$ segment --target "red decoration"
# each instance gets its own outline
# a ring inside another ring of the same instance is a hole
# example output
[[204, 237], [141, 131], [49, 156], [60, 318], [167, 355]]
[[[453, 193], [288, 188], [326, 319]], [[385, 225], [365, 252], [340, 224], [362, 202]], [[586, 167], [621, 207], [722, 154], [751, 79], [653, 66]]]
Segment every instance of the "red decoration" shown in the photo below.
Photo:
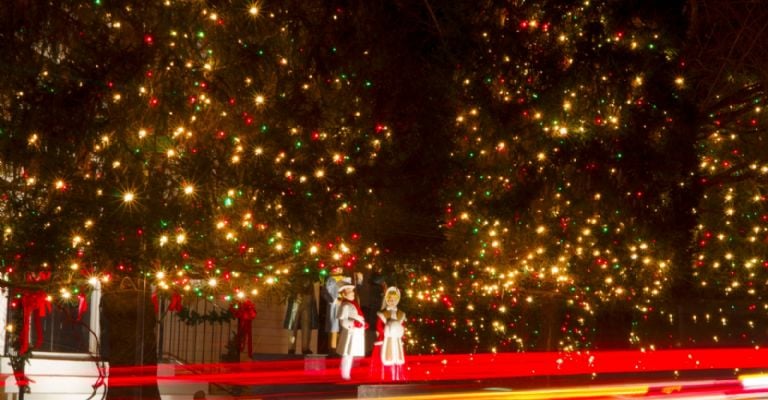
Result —
[[19, 354], [25, 354], [29, 349], [29, 332], [32, 322], [32, 317], [34, 314], [35, 320], [36, 339], [35, 348], [42, 347], [43, 336], [41, 319], [51, 310], [51, 304], [47, 300], [47, 294], [43, 291], [37, 291], [35, 292], [26, 292], [22, 293], [23, 324], [20, 336], [21, 341], [19, 350]]
[[180, 294], [176, 292], [174, 292], [171, 296], [171, 298], [170, 303], [168, 307], [168, 311], [173, 312], [180, 312], [182, 309], [182, 298]]
[[85, 294], [78, 294], [79, 303], [78, 310], [77, 321], [81, 321], [83, 314], [87, 311], [88, 307], [88, 305], [87, 298]]
[[247, 343], [249, 357], [253, 352], [252, 347], [252, 322], [256, 317], [257, 313], [254, 304], [248, 299], [237, 304], [236, 308], [234, 303], [230, 310], [234, 316], [238, 319], [238, 329], [237, 336], [239, 344], [239, 351], [242, 352], [245, 348]]
[[[172, 312], [180, 312], [182, 309], [182, 297], [178, 292], [173, 292], [171, 296], [170, 302], [167, 311]], [[160, 313], [159, 307], [158, 296], [157, 292], [154, 292], [151, 297], [151, 300], [154, 306], [155, 313], [158, 314]]]

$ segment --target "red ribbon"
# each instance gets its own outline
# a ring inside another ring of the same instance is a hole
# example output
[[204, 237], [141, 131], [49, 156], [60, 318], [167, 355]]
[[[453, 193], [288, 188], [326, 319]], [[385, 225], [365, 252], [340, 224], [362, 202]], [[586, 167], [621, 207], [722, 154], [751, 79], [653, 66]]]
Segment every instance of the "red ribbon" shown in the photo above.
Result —
[[234, 303], [230, 310], [232, 313], [238, 320], [238, 329], [237, 336], [239, 344], [239, 351], [242, 352], [245, 348], [247, 343], [249, 357], [253, 353], [252, 346], [252, 322], [256, 317], [257, 313], [255, 309], [255, 305], [249, 299], [239, 303], [238, 307], [236, 309]]
[[83, 314], [87, 311], [88, 307], [88, 304], [86, 295], [81, 293], [82, 294], [78, 294], [79, 303], [78, 308], [78, 310], [77, 321], [81, 321]]
[[171, 298], [170, 303], [168, 307], [168, 311], [175, 312], [180, 312], [182, 309], [182, 297], [179, 293], [175, 292], [171, 295]]
[[37, 282], [41, 282], [45, 281], [49, 279], [52, 273], [50, 271], [44, 270], [43, 271], [33, 272], [31, 272], [27, 273], [26, 277], [26, 281], [30, 283]]
[[25, 386], [29, 386], [30, 383], [35, 383], [37, 382], [31, 379], [23, 373], [19, 372], [14, 372], [13, 374], [18, 386], [21, 387]]
[[155, 314], [159, 314], [159, 311], [158, 296], [156, 291], [152, 293], [151, 298], [152, 303], [153, 303]]
[[[178, 292], [172, 293], [169, 305], [166, 311], [177, 312], [182, 311], [183, 304], [182, 303], [182, 297]], [[154, 306], [155, 313], [159, 315], [159, 307], [158, 296], [157, 292], [153, 292], [152, 297], [151, 295], [151, 300]]]
[[34, 314], [35, 320], [34, 320], [36, 332], [35, 333], [36, 337], [35, 348], [41, 347], [43, 342], [43, 336], [41, 319], [52, 309], [50, 302], [47, 301], [47, 294], [43, 291], [31, 292], [22, 293], [23, 323], [22, 330], [20, 336], [21, 342], [19, 350], [19, 354], [25, 354], [29, 349], [29, 330], [32, 323], [32, 317]]

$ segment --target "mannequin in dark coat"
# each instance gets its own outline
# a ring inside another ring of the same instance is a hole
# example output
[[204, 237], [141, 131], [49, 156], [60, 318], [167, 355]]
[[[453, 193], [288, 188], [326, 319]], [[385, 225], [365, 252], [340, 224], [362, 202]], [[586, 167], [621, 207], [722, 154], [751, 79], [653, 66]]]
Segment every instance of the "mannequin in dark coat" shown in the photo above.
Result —
[[301, 331], [301, 340], [300, 342], [302, 354], [313, 354], [310, 348], [311, 334], [312, 330], [318, 329], [318, 313], [317, 302], [315, 296], [315, 285], [311, 283], [305, 286], [300, 293], [288, 299], [285, 317], [283, 327], [291, 332], [291, 344], [288, 353], [293, 354], [297, 352], [298, 338], [298, 332]]

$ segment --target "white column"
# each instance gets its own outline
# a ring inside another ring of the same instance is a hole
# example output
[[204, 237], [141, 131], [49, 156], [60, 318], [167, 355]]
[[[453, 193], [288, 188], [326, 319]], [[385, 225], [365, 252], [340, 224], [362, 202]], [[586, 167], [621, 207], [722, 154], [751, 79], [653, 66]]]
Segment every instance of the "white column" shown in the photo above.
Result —
[[89, 352], [93, 354], [99, 354], [99, 351], [97, 339], [100, 339], [100, 312], [101, 290], [101, 282], [97, 280], [93, 287], [91, 294], [90, 305], [89, 304], [90, 312], [90, 328], [95, 335], [89, 335]]
[[[9, 290], [6, 288], [2, 288], [0, 291], [0, 346], [4, 346], [6, 342], [6, 328], [8, 321], [8, 298]], [[0, 354], [1, 356], [6, 354]]]

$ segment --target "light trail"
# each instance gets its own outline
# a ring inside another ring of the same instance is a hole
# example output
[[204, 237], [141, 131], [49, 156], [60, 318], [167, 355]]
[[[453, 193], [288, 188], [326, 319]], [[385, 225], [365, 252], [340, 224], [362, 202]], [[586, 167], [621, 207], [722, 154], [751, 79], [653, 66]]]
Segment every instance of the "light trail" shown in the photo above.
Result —
[[[411, 356], [407, 358], [407, 375], [409, 383], [433, 384], [437, 388], [450, 388], [451, 393], [422, 396], [407, 396], [416, 399], [449, 399], [466, 398], [469, 392], [473, 398], [515, 399], [606, 398], [624, 397], [711, 399], [752, 398], [765, 395], [768, 390], [768, 375], [751, 374], [735, 378], [739, 371], [768, 369], [768, 349], [752, 348], [724, 348], [720, 349], [685, 349], [646, 351], [618, 351], [548, 352]], [[379, 384], [368, 375], [368, 359], [361, 359], [353, 370], [351, 381], [341, 381], [339, 374], [339, 359], [330, 358], [308, 370], [303, 359], [286, 361], [258, 361], [237, 363], [201, 364], [173, 366], [163, 365], [157, 368], [137, 367], [111, 368], [108, 384], [117, 386], [154, 384], [164, 381], [178, 383], [208, 382], [217, 384], [247, 386], [282, 385], [290, 392], [292, 385], [311, 384], [331, 384], [343, 388], [352, 385]], [[459, 382], [524, 378], [539, 378], [563, 376], [583, 377], [588, 382], [603, 375], [619, 376], [626, 381], [649, 380], [650, 373], [666, 372], [679, 373], [685, 371], [718, 371], [733, 378], [719, 380], [671, 381], [632, 383], [595, 386], [559, 387], [532, 390], [518, 388], [513, 392], [499, 392], [477, 391], [478, 387]]]

